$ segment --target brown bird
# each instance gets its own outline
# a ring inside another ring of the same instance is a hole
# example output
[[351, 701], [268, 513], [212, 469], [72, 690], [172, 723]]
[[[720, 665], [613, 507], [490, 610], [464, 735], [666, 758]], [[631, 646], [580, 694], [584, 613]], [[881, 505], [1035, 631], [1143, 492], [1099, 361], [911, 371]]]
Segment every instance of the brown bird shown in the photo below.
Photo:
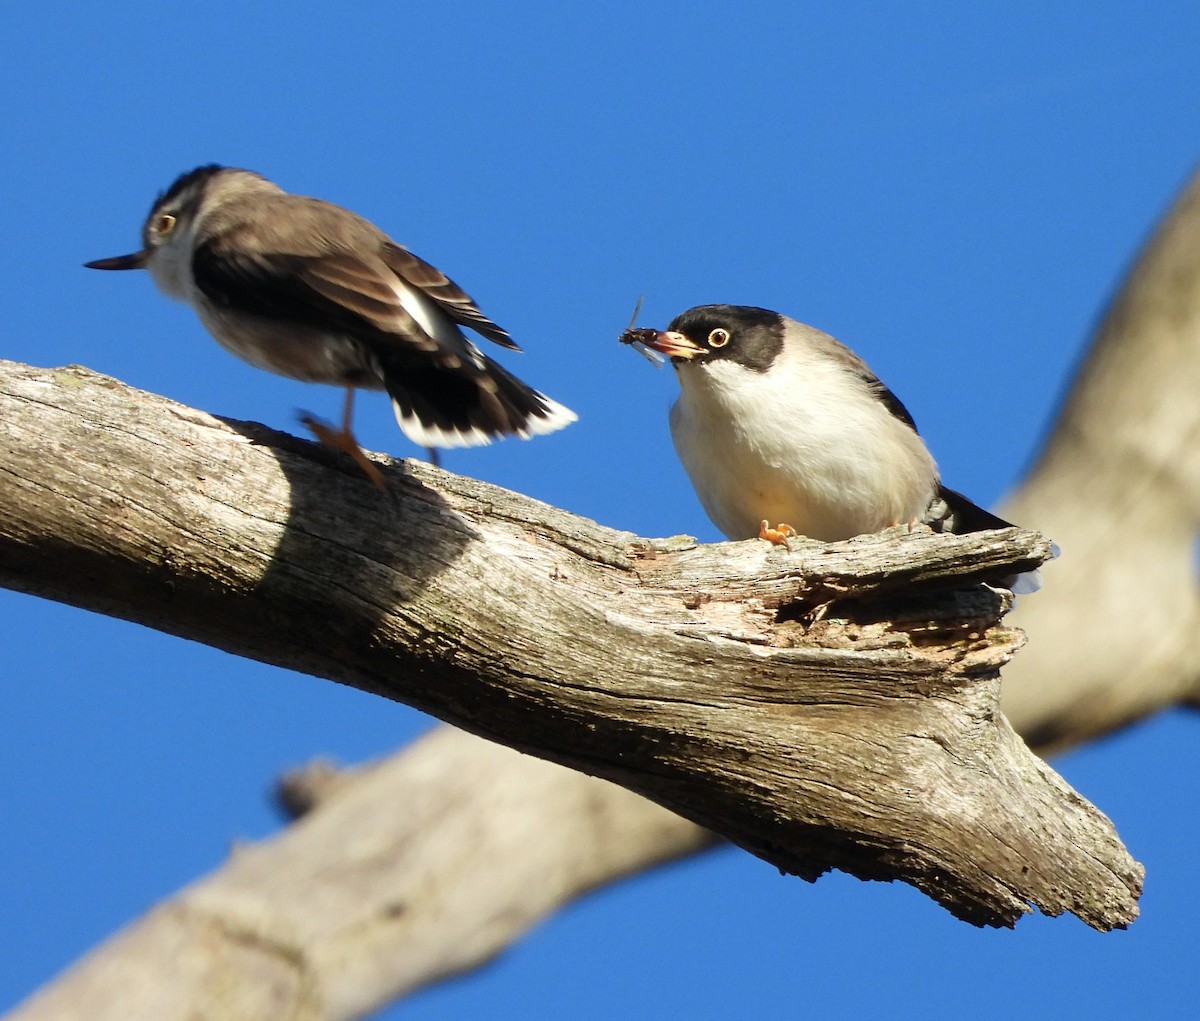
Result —
[[305, 418], [322, 440], [350, 453], [377, 485], [383, 482], [378, 470], [362, 453], [351, 431], [354, 389], [387, 390], [401, 429], [412, 441], [429, 448], [481, 445], [508, 434], [526, 438], [555, 431], [576, 420], [575, 413], [516, 378], [487, 356], [462, 332], [464, 327], [503, 347], [518, 350], [508, 333], [484, 315], [466, 291], [357, 214], [323, 200], [289, 194], [253, 171], [208, 165], [180, 176], [154, 203], [143, 228], [143, 248], [136, 253], [86, 263], [89, 268], [110, 270], [147, 269], [164, 294], [192, 305], [207, 330], [226, 348], [254, 366], [298, 380], [345, 386], [347, 393], [340, 430]]

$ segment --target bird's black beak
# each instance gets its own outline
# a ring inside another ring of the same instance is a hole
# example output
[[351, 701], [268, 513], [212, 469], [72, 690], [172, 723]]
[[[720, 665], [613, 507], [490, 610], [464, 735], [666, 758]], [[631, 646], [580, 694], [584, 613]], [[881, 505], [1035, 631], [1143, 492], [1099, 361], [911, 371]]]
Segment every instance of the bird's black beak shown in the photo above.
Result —
[[132, 254], [92, 261], [84, 264], [85, 268], [105, 270], [128, 270], [145, 268], [149, 254], [146, 249]]

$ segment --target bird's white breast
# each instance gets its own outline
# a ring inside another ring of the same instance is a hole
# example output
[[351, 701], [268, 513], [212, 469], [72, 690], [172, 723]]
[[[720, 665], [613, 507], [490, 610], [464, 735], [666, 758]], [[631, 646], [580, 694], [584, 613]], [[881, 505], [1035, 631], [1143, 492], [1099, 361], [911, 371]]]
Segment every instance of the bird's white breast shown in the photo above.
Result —
[[679, 364], [681, 394], [670, 415], [675, 446], [708, 515], [727, 537], [739, 539], [758, 535], [761, 521], [790, 524], [802, 535], [831, 542], [921, 517], [937, 486], [937, 468], [918, 434], [892, 414], [857, 375], [835, 360], [811, 357], [794, 349], [785, 351], [768, 372], [757, 372], [728, 360]]

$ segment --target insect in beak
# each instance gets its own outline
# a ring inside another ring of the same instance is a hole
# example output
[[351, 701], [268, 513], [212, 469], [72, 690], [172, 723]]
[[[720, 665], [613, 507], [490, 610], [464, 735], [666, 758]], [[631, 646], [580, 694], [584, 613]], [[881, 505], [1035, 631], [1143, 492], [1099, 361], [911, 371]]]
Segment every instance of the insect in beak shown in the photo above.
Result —
[[639, 296], [632, 316], [627, 327], [618, 340], [622, 343], [629, 344], [657, 367], [661, 368], [666, 363], [666, 358], [652, 346], [657, 339], [659, 331], [646, 328], [634, 329], [634, 324], [640, 314], [645, 296]]

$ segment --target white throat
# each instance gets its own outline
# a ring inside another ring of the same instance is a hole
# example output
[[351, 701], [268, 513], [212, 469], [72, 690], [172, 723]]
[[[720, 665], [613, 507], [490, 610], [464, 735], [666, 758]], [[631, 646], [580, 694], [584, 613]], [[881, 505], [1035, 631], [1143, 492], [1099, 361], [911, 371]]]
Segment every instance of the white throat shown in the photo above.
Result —
[[192, 269], [192, 256], [195, 249], [195, 225], [193, 221], [170, 236], [166, 243], [155, 249], [146, 266], [156, 285], [162, 292], [172, 298], [197, 307], [198, 292], [194, 280]]

